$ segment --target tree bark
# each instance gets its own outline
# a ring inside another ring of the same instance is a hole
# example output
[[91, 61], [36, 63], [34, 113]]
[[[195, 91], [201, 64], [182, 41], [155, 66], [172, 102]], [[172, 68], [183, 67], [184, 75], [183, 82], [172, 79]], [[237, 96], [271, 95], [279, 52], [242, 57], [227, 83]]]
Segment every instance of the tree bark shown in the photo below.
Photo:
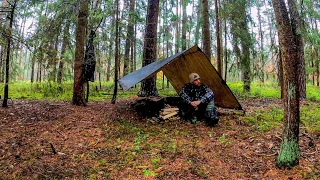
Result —
[[56, 37], [55, 42], [51, 41], [52, 45], [54, 48], [51, 49], [49, 54], [50, 54], [51, 57], [49, 57], [50, 63], [51, 72], [49, 72], [49, 75], [48, 80], [51, 81], [56, 82], [57, 76], [57, 58], [56, 58], [58, 54], [59, 37], [59, 35], [61, 31], [61, 26], [60, 26], [57, 31], [55, 35]]
[[186, 50], [187, 48], [187, 39], [186, 35], [187, 31], [187, 16], [186, 9], [188, 0], [183, 0], [181, 1], [182, 3], [183, 10], [182, 25], [182, 50]]
[[[159, 4], [159, 0], [148, 0], [148, 10], [146, 24], [144, 43], [143, 54], [143, 61], [142, 65], [143, 67], [157, 60], [157, 30], [158, 16]], [[156, 84], [156, 75], [154, 75], [150, 77], [141, 82], [141, 89], [139, 93], [138, 92], [138, 96], [142, 97], [153, 96], [158, 96], [158, 94]]]
[[5, 69], [3, 57], [4, 53], [4, 49], [3, 46], [0, 46], [0, 81], [1, 83], [4, 82], [4, 71], [5, 73], [4, 67]]
[[63, 77], [64, 62], [65, 58], [64, 55], [65, 57], [66, 48], [67, 46], [69, 33], [70, 23], [67, 19], [66, 21], [66, 24], [64, 28], [63, 35], [62, 45], [60, 57], [58, 72], [57, 81], [60, 85], [61, 84]]
[[[279, 54], [278, 69], [279, 67], [278, 72], [278, 74], [279, 84], [281, 88], [281, 99], [285, 98], [284, 97], [284, 86], [283, 71], [283, 64], [281, 52], [281, 49], [279, 49]], [[280, 44], [279, 45], [280, 47]]]
[[134, 39], [133, 44], [134, 44], [133, 48], [134, 46], [133, 62], [133, 70], [136, 71], [137, 67], [137, 59], [136, 61], [137, 57], [136, 55], [138, 54], [136, 53], [137, 47], [137, 26], [135, 23], [134, 30]]
[[257, 10], [258, 16], [258, 27], [260, 39], [260, 59], [260, 66], [258, 72], [260, 72], [259, 74], [260, 80], [263, 84], [264, 82], [264, 71], [265, 65], [264, 48], [264, 39], [262, 27], [262, 23], [261, 10], [260, 6], [262, 6], [261, 0], [258, 0]]
[[130, 46], [131, 42], [130, 42], [132, 38], [133, 34], [133, 17], [135, 2], [135, 0], [130, 0], [129, 11], [129, 16], [127, 28], [127, 33], [125, 45], [124, 65], [123, 76], [127, 75], [130, 71], [130, 65], [129, 67], [130, 57], [129, 55], [130, 51]]
[[179, 26], [180, 22], [179, 17], [179, 0], [176, 0], [176, 19], [174, 23], [175, 23], [175, 41], [176, 39], [175, 46], [175, 52], [178, 53], [179, 53], [180, 49], [180, 33]]
[[83, 88], [83, 80], [82, 76], [83, 72], [82, 72], [84, 56], [84, 50], [86, 34], [86, 30], [88, 21], [89, 10], [88, 8], [89, 0], [82, 0], [80, 3], [80, 7], [78, 17], [78, 23], [76, 29], [76, 47], [75, 51], [74, 70], [74, 86], [73, 90], [74, 90], [73, 94], [72, 103], [75, 105], [86, 105], [83, 98], [84, 93]]
[[[113, 36], [114, 32], [113, 29], [115, 28], [111, 28], [109, 35], [109, 39], [110, 39], [109, 43], [109, 47], [108, 50], [109, 50], [108, 54], [107, 65], [107, 81], [110, 81], [111, 77], [111, 64], [112, 54], [113, 42], [115, 42], [111, 40]], [[116, 13], [114, 13], [111, 18], [113, 19], [111, 19], [111, 23], [112, 27], [114, 27], [116, 22], [115, 17], [116, 19], [115, 14]]]
[[35, 55], [36, 47], [34, 47], [34, 50], [32, 54], [34, 55], [32, 55], [31, 64], [31, 79], [30, 80], [32, 84], [34, 81], [35, 66]]
[[197, 19], [195, 33], [195, 44], [199, 46], [200, 33], [199, 33], [202, 22], [202, 17], [201, 19], [202, 11], [202, 1], [199, 0], [198, 2], [197, 11]]
[[216, 17], [216, 29], [217, 45], [217, 68], [218, 72], [222, 77], [222, 49], [221, 45], [222, 47], [221, 30], [220, 24], [219, 9], [219, 1], [217, 0], [215, 0]]
[[[224, 58], [225, 70], [224, 79], [226, 83], [227, 81], [227, 74], [228, 70], [227, 72], [228, 66], [228, 56], [227, 41], [227, 19], [224, 19], [224, 45], [225, 43], [224, 48]], [[223, 0], [223, 4], [224, 8], [226, 6], [226, 2]]]
[[133, 52], [134, 44], [134, 25], [135, 21], [134, 20], [135, 4], [135, 0], [130, 0], [130, 9], [129, 13], [130, 11], [129, 18], [130, 18], [129, 23], [131, 23], [130, 26], [129, 31], [130, 29], [130, 35], [129, 39], [130, 43], [130, 48], [131, 56], [129, 58], [129, 63], [130, 61], [129, 66], [130, 72], [133, 72], [133, 67], [134, 65], [133, 60], [133, 56], [134, 50]]
[[297, 91], [301, 94], [299, 96], [301, 100], [307, 99], [306, 98], [306, 72], [305, 68], [304, 49], [304, 43], [303, 34], [302, 36], [303, 31], [302, 20], [298, 11], [297, 8], [295, 1], [291, 0], [288, 1], [290, 15], [291, 19], [291, 24], [295, 42], [297, 46], [297, 59], [298, 63], [297, 68], [298, 84], [299, 90]]
[[278, 29], [278, 36], [279, 38], [284, 70], [284, 96], [283, 100], [284, 104], [284, 121], [283, 140], [282, 140], [280, 152], [277, 159], [277, 165], [279, 168], [296, 166], [299, 162], [299, 123], [300, 119], [299, 108], [299, 88], [297, 74], [298, 70], [297, 51], [297, 45], [295, 41], [295, 36], [292, 30], [292, 24], [290, 24], [289, 16], [286, 7], [284, 0], [272, 0], [274, 10]]
[[114, 80], [114, 91], [113, 96], [111, 102], [113, 104], [115, 104], [117, 96], [118, 89], [118, 85], [119, 69], [120, 64], [119, 59], [119, 1], [116, 1], [116, 11], [115, 26], [116, 30], [115, 45], [115, 63]]
[[[319, 79], [320, 72], [319, 69], [319, 60], [320, 62], [319, 58], [320, 50], [319, 46], [315, 46], [315, 60], [316, 74], [315, 72], [316, 76], [317, 85], [319, 88], [319, 82], [320, 84]], [[316, 18], [314, 21], [315, 25], [315, 31], [316, 31], [318, 36], [319, 36], [319, 32]]]
[[203, 18], [202, 31], [203, 49], [204, 53], [211, 62], [211, 43], [210, 28], [209, 17], [209, 13], [208, 0], [202, 0], [202, 16]]
[[9, 81], [9, 70], [10, 56], [12, 32], [13, 22], [14, 14], [16, 6], [17, 1], [15, 0], [13, 4], [12, 6], [11, 4], [11, 9], [10, 16], [9, 21], [10, 19], [9, 26], [7, 36], [7, 47], [6, 60], [6, 64], [5, 68], [6, 72], [5, 77], [4, 97], [2, 107], [7, 107], [8, 100], [9, 86], [8, 87]]

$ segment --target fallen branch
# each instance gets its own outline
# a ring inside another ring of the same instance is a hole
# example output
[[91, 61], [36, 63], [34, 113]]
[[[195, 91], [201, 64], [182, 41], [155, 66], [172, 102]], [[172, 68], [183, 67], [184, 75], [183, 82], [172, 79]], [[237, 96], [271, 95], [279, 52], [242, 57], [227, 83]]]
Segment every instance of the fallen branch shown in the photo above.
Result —
[[256, 155], [261, 156], [265, 156], [269, 157], [274, 156], [278, 153], [276, 152], [272, 154], [259, 154], [255, 153]]

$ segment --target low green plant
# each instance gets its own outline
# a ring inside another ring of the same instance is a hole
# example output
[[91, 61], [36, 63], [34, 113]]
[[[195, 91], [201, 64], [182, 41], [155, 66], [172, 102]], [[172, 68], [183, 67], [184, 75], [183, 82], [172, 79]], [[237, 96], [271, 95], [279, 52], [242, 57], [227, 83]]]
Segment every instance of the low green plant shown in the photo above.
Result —
[[103, 167], [107, 165], [108, 163], [108, 161], [104, 159], [103, 159], [99, 161], [99, 166], [102, 166]]
[[134, 146], [134, 151], [135, 151], [139, 152], [141, 149], [139, 145], [135, 145], [137, 146]]
[[143, 173], [145, 177], [152, 176], [157, 176], [157, 172], [156, 174], [154, 171], [146, 169], [143, 169]]
[[231, 145], [232, 143], [232, 141], [228, 139], [227, 139], [225, 135], [221, 135], [223, 136], [219, 137], [218, 142], [219, 140], [220, 144], [225, 145]]
[[152, 169], [156, 169], [160, 167], [160, 163], [161, 159], [159, 158], [152, 158], [151, 161], [152, 165]]
[[176, 152], [177, 148], [177, 144], [173, 138], [172, 140], [171, 138], [170, 143], [168, 146], [173, 152]]

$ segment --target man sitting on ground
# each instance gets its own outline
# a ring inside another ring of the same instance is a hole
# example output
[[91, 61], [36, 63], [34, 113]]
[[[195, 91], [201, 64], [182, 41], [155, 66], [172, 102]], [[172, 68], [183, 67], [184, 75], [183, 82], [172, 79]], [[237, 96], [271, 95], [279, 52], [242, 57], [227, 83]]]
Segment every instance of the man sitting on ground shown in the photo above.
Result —
[[180, 108], [180, 115], [190, 119], [191, 117], [191, 123], [196, 124], [198, 119], [204, 118], [208, 126], [209, 125], [214, 125], [218, 123], [219, 119], [217, 115], [216, 110], [214, 104], [214, 94], [210, 88], [200, 82], [200, 76], [196, 73], [191, 73], [189, 76], [190, 83], [187, 83], [182, 89], [179, 93], [180, 96], [183, 100], [182, 106]]

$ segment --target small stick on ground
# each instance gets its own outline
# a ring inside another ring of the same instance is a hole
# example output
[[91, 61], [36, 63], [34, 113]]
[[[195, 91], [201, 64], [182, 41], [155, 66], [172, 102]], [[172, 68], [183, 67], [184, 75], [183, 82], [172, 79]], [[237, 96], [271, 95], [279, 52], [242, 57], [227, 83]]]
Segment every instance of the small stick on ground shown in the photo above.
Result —
[[57, 154], [57, 153], [52, 143], [49, 143], [52, 150], [53, 154]]

